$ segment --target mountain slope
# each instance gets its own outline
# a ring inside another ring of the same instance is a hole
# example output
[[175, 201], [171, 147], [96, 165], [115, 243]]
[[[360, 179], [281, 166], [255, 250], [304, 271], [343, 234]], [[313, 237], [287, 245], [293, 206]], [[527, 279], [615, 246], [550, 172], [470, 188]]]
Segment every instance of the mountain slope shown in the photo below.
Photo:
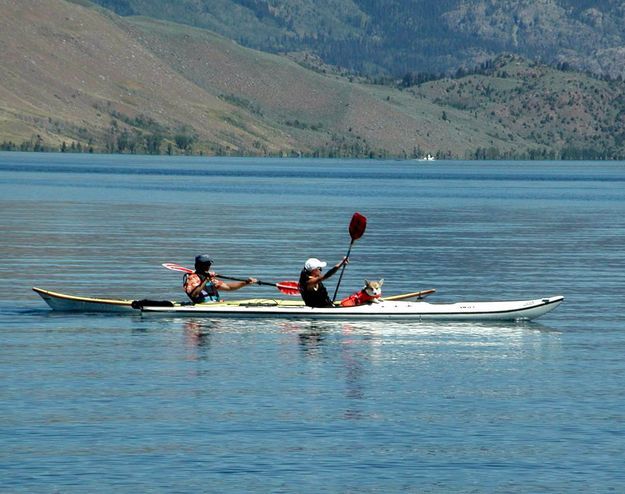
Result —
[[[304, 150], [345, 146], [361, 154], [384, 149], [393, 154], [410, 153], [416, 144], [427, 145], [425, 139], [419, 138], [420, 121], [386, 102], [367, 87], [351, 83], [346, 80], [309, 71], [292, 62], [259, 52], [237, 49], [228, 41], [201, 31], [180, 30], [175, 26], [143, 20], [133, 24], [136, 34], [164, 60], [187, 78], [206, 91], [224, 95], [281, 126], [304, 145]], [[399, 93], [387, 88], [386, 91]]]
[[309, 71], [286, 59], [246, 49], [206, 31], [141, 18], [126, 20], [99, 10], [59, 0], [3, 0], [3, 16], [0, 20], [0, 36], [5, 50], [0, 51], [0, 63], [4, 69], [0, 77], [0, 141], [18, 143], [29, 140], [32, 148], [60, 148], [65, 141], [79, 143], [81, 148], [93, 147], [94, 151], [163, 152], [175, 143], [174, 152], [188, 151], [186, 144], [193, 141], [193, 150], [214, 154], [305, 154], [363, 156], [412, 154], [415, 148], [459, 152], [466, 144], [458, 132], [437, 132], [427, 136], [431, 103], [413, 104], [414, 112], [392, 103], [390, 94], [401, 94], [392, 88], [374, 88], [353, 84], [346, 80]]
[[602, 75], [625, 76], [625, 8], [621, 0], [386, 0], [382, 2], [375, 0], [181, 0], [174, 2], [163, 0], [95, 0], [122, 15], [143, 15], [209, 29], [222, 34], [247, 46], [274, 52], [309, 51], [320, 55], [326, 62], [371, 75], [382, 73], [400, 76], [407, 72], [453, 72], [460, 67], [471, 68], [504, 52], [514, 53], [530, 59], [570, 65]]
[[62, 0], [0, 0], [0, 46], [0, 149], [50, 149], [150, 153], [194, 153], [244, 155], [377, 156], [410, 157], [430, 153], [443, 157], [611, 157], [624, 157], [624, 83], [601, 80], [577, 72], [558, 70], [516, 57], [503, 57], [461, 77], [440, 79], [418, 84], [408, 77], [402, 86], [365, 84], [323, 69], [309, 70], [287, 58], [248, 49], [209, 31], [143, 17], [119, 17], [84, 0], [72, 3]]
[[292, 142], [284, 133], [268, 127], [252, 115], [246, 115], [247, 128], [241, 128], [228, 123], [229, 116], [240, 109], [191, 83], [162, 61], [117, 23], [115, 19], [97, 10], [80, 7], [61, 0], [48, 0], [41, 2], [30, 0], [4, 1], [0, 27], [3, 49], [0, 53], [0, 62], [3, 69], [0, 78], [0, 133], [6, 138], [17, 140], [26, 135], [41, 134], [46, 142], [56, 145], [69, 138], [87, 143], [103, 143], [125, 129], [135, 131], [133, 135], [174, 134], [190, 127], [211, 147], [229, 147], [236, 151], [252, 147], [252, 143], [260, 139], [270, 149], [276, 150]]

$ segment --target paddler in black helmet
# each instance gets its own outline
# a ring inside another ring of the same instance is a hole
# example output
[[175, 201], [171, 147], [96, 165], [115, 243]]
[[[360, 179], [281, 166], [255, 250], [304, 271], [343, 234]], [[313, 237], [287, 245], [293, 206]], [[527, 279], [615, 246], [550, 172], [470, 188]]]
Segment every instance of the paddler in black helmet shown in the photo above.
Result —
[[230, 291], [235, 291], [247, 285], [258, 282], [255, 278], [248, 278], [243, 281], [234, 281], [226, 283], [216, 278], [216, 273], [209, 271], [213, 261], [208, 255], [203, 254], [195, 257], [195, 269], [194, 273], [185, 275], [183, 281], [183, 287], [185, 292], [194, 303], [200, 303], [220, 300], [219, 290]]

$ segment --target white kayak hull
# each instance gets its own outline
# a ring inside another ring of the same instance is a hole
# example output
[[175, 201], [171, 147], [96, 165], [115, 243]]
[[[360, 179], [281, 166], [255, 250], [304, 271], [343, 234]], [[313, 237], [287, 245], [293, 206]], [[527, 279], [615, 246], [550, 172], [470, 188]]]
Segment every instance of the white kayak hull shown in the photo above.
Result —
[[387, 297], [383, 302], [352, 307], [314, 308], [307, 307], [299, 300], [259, 299], [251, 299], [202, 304], [188, 304], [168, 301], [158, 302], [95, 298], [69, 295], [37, 288], [33, 288], [52, 309], [59, 311], [86, 312], [141, 313], [145, 315], [188, 316], [207, 318], [276, 318], [299, 319], [350, 320], [484, 320], [502, 321], [529, 320], [542, 316], [558, 307], [565, 297], [559, 296], [531, 300], [513, 301], [440, 303], [428, 303], [421, 298], [435, 291], [431, 290]]
[[553, 297], [520, 301], [440, 303], [430, 303], [423, 301], [384, 301], [377, 304], [370, 304], [354, 307], [315, 308], [269, 300], [256, 300], [222, 303], [167, 307], [154, 307], [146, 306], [141, 309], [144, 315], [189, 316], [211, 318], [277, 318], [300, 319], [349, 320], [477, 320], [509, 321], [534, 319], [554, 310], [564, 299], [561, 295]]

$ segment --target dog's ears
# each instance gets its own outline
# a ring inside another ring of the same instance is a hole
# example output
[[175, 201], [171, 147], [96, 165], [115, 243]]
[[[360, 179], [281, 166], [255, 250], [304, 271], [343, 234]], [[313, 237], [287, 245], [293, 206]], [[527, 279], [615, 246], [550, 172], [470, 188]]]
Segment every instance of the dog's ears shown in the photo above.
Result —
[[380, 279], [379, 282], [380, 286], [382, 286], [384, 282], [384, 278]]
[[368, 286], [370, 282], [369, 281], [369, 280], [365, 279], [364, 281], [366, 287], [367, 284]]

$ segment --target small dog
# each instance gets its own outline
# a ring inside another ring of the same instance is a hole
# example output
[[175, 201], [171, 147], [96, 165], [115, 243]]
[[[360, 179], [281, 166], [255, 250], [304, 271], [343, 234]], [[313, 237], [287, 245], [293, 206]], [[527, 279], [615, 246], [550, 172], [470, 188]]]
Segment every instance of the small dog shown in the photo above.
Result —
[[381, 279], [378, 281], [371, 281], [365, 280], [365, 286], [359, 291], [342, 300], [340, 306], [347, 307], [363, 305], [369, 303], [379, 303], [382, 292], [381, 288], [385, 279]]

